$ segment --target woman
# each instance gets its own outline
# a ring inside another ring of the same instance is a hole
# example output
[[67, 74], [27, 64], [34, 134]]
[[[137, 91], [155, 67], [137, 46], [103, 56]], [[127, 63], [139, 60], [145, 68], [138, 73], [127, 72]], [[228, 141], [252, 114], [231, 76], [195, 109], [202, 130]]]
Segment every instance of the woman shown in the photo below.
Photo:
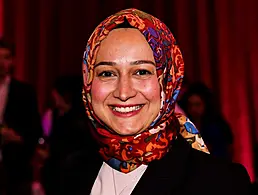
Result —
[[206, 143], [210, 153], [217, 157], [221, 158], [225, 158], [231, 160], [232, 155], [232, 151], [233, 137], [231, 130], [228, 124], [223, 117], [217, 105], [215, 104], [213, 95], [210, 90], [205, 84], [197, 82], [190, 85], [188, 89], [179, 102], [180, 102], [180, 105], [190, 119], [195, 125], [197, 127]]
[[210, 156], [200, 136], [194, 126], [186, 117], [174, 113], [174, 105], [182, 82], [184, 67], [182, 56], [173, 36], [167, 27], [155, 17], [135, 9], [127, 9], [113, 15], [104, 20], [95, 30], [89, 40], [84, 55], [83, 67], [84, 83], [84, 97], [87, 113], [94, 126], [91, 134], [98, 141], [100, 158], [95, 152], [95, 147], [90, 147], [88, 151], [84, 150], [80, 155], [78, 152], [69, 158], [64, 167], [59, 194], [125, 195], [132, 194], [169, 194], [173, 195], [196, 194], [247, 194], [249, 183], [248, 175], [242, 166], [219, 161]]

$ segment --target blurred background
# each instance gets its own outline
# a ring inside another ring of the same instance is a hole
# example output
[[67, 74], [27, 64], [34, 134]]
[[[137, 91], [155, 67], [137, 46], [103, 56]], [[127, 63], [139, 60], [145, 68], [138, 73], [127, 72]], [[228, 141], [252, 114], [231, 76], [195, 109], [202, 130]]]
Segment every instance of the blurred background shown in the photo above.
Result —
[[[170, 29], [174, 35], [182, 51], [185, 63], [185, 75], [186, 79], [184, 92], [180, 106], [194, 120], [194, 114], [200, 112], [197, 107], [204, 103], [207, 108], [209, 103], [206, 102], [207, 95], [195, 91], [200, 91], [200, 87], [194, 88], [193, 84], [198, 82], [207, 87], [212, 103], [211, 113], [218, 113], [226, 124], [229, 132], [226, 139], [225, 144], [229, 143], [233, 161], [239, 162], [245, 166], [253, 182], [257, 176], [258, 112], [258, 75], [258, 27], [258, 1], [254, 0], [96, 0], [92, 1], [80, 0], [0, 0], [0, 33], [5, 41], [15, 44], [16, 51], [14, 71], [14, 77], [30, 84], [36, 89], [40, 114], [44, 114], [47, 108], [49, 95], [57, 78], [64, 76], [80, 76], [83, 51], [89, 37], [97, 25], [108, 16], [122, 9], [134, 7], [151, 14], [162, 20]], [[194, 93], [198, 98], [191, 98]], [[193, 90], [187, 93], [189, 89]]]

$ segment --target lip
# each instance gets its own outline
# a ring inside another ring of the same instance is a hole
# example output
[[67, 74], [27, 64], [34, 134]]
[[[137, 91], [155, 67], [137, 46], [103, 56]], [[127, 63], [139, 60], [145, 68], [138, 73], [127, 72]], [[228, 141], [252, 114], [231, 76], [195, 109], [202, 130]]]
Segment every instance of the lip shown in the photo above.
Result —
[[145, 104], [130, 104], [126, 105], [116, 104], [111, 104], [108, 106], [113, 107], [125, 107], [123, 108], [128, 107], [138, 106], [142, 106]]
[[[124, 118], [129, 117], [135, 116], [136, 115], [141, 111], [144, 106], [144, 104], [131, 104], [125, 105], [115, 104], [111, 104], [113, 105], [109, 105], [109, 107], [112, 113], [116, 116]], [[112, 107], [121, 107], [125, 108], [128, 107], [132, 107], [135, 106], [141, 106], [140, 109], [125, 113], [118, 112], [112, 109]]]

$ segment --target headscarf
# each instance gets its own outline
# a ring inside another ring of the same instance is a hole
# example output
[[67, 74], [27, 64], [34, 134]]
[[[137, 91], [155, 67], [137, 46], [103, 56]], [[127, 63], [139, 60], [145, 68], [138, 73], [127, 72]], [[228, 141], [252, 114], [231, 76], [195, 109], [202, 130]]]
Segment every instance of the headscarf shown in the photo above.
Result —
[[[193, 148], [209, 153], [198, 131], [190, 120], [181, 114], [174, 113], [176, 99], [179, 93], [184, 73], [184, 65], [183, 58], [175, 39], [166, 25], [158, 19], [148, 14], [136, 9], [125, 9], [107, 18], [97, 26], [87, 43], [83, 58], [83, 70], [84, 80], [83, 97], [85, 104], [87, 114], [96, 128], [91, 132], [100, 145], [100, 153], [103, 158], [112, 168], [125, 173], [132, 171], [142, 164], [147, 164], [152, 161], [161, 159], [169, 150], [173, 139], [176, 139], [179, 133], [190, 143]], [[101, 41], [105, 39], [110, 31], [126, 20], [128, 21], [131, 26], [138, 29], [144, 36], [152, 49], [156, 65], [156, 70], [161, 90], [161, 105], [159, 113], [157, 117], [145, 131], [136, 135], [122, 136], [109, 130], [109, 129], [94, 113], [91, 102], [91, 89], [93, 78], [94, 66]]]

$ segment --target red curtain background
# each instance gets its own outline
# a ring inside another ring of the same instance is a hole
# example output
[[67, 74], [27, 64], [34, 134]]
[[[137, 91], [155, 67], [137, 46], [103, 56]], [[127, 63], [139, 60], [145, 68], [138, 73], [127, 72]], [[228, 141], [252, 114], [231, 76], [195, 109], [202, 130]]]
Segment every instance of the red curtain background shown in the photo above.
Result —
[[3, 0], [0, 0], [0, 37], [4, 36], [3, 35], [3, 29], [4, 25], [3, 22], [4, 24], [3, 15]]
[[37, 90], [41, 109], [43, 109], [46, 97], [56, 76], [67, 74], [81, 74], [81, 62], [85, 44], [96, 25], [106, 17], [124, 8], [135, 7], [156, 16], [166, 23], [176, 37], [184, 56], [186, 73], [186, 77], [191, 81], [203, 81], [214, 91], [221, 106], [224, 115], [232, 127], [235, 141], [235, 161], [242, 163], [247, 169], [252, 179], [254, 179], [253, 144], [258, 142], [258, 77], [254, 76], [258, 73], [258, 11], [258, 1], [254, 0], [154, 0], [97, 0], [93, 1], [77, 0], [4, 0], [4, 35], [6, 39], [15, 43], [17, 48], [16, 69], [15, 76], [34, 85]]

